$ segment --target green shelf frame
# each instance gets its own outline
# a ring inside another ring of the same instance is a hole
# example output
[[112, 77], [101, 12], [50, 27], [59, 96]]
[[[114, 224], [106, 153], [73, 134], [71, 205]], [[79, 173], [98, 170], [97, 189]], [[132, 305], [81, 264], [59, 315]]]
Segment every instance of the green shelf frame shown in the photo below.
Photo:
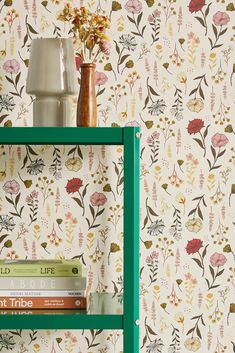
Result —
[[54, 329], [118, 329], [123, 330], [123, 315], [72, 315], [74, 314], [68, 315], [60, 315], [48, 314], [42, 315], [38, 314], [34, 315], [22, 315], [3, 315], [0, 319], [0, 323], [1, 329], [38, 329], [47, 329], [45, 330]]
[[[45, 144], [64, 145], [124, 145], [124, 280], [123, 303], [123, 314], [115, 314], [111, 312], [105, 313], [90, 313], [79, 315], [74, 314], [68, 315], [0, 315], [0, 329], [113, 329], [123, 329], [124, 353], [139, 353], [139, 174], [140, 132], [138, 127], [110, 128], [106, 128], [42, 127], [12, 127], [12, 128], [0, 127], [0, 144], [17, 145], [41, 145]], [[105, 307], [105, 298], [103, 307]]]

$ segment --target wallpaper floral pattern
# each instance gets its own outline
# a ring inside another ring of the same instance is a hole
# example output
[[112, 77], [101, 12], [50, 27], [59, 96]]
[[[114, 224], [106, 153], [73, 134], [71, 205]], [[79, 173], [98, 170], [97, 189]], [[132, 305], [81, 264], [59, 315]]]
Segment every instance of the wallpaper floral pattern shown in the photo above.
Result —
[[[70, 6], [87, 6], [90, 10], [108, 14], [112, 23], [110, 34], [112, 45], [110, 60], [103, 57], [97, 62], [96, 83], [100, 126], [141, 125], [141, 267], [140, 271], [141, 351], [146, 353], [177, 352], [219, 353], [235, 351], [234, 329], [235, 325], [235, 244], [234, 240], [235, 172], [234, 80], [235, 5], [231, 0], [161, 0], [129, 0], [109, 1], [105, 0], [75, 1], [51, 0], [46, 1], [26, 0], [0, 0], [0, 124], [6, 126], [30, 126], [32, 122], [32, 98], [25, 93], [25, 84], [31, 39], [38, 37], [67, 37], [70, 27], [57, 19], [67, 2]], [[122, 215], [123, 167], [122, 148], [63, 146], [1, 146], [0, 177], [0, 253], [2, 258], [78, 257], [86, 264], [89, 290], [122, 292]], [[95, 352], [122, 352], [121, 332], [113, 331], [11, 331], [2, 330], [0, 334], [0, 351], [68, 353]], [[75, 53], [80, 42], [74, 41]], [[72, 103], [76, 109], [76, 96]]]

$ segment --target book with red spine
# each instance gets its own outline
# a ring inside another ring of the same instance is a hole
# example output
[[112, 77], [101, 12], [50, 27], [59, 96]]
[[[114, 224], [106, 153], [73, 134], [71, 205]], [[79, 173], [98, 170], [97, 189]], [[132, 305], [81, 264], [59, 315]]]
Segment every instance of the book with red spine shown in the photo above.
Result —
[[32, 298], [26, 297], [4, 297], [0, 299], [0, 309], [62, 309], [86, 309], [87, 305], [86, 297], [30, 297]]

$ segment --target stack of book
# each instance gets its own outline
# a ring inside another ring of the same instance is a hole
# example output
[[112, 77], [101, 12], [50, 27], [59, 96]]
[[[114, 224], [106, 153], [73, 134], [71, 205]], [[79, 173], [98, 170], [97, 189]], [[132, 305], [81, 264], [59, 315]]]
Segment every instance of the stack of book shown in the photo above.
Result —
[[82, 277], [82, 268], [81, 263], [77, 260], [0, 260], [0, 314], [15, 314], [26, 313], [30, 314], [39, 313], [62, 313], [67, 314], [71, 312], [80, 314], [86, 310], [87, 304], [85, 292], [86, 288], [86, 277]]

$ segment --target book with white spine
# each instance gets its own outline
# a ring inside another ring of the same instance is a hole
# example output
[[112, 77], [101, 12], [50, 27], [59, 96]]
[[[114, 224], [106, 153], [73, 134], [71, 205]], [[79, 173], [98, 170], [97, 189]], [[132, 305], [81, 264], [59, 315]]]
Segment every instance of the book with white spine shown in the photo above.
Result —
[[0, 298], [5, 297], [84, 297], [85, 295], [85, 291], [69, 290], [23, 290], [19, 291], [15, 290], [0, 290]]
[[[81, 291], [86, 289], [86, 277], [29, 277], [0, 277], [0, 290], [25, 290], [29, 291], [30, 290], [81, 290]], [[86, 274], [84, 272], [83, 276]]]

